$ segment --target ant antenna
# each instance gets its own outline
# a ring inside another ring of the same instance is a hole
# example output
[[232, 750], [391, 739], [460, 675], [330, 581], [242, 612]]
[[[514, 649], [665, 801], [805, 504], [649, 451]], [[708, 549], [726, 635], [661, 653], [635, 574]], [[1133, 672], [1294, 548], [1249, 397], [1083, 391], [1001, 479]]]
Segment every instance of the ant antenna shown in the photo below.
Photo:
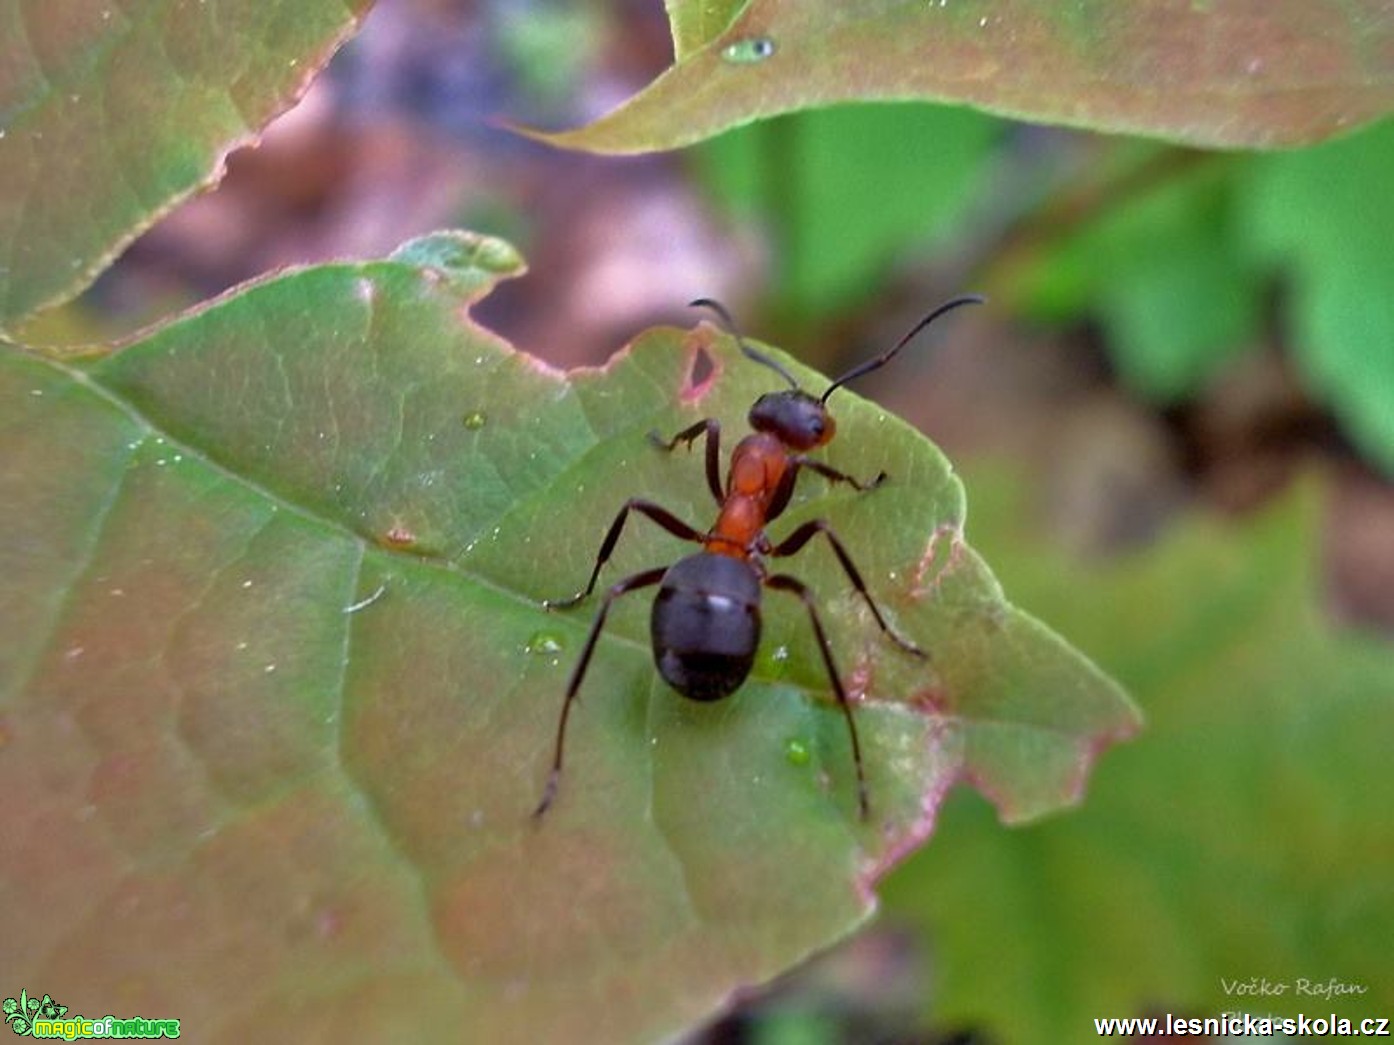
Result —
[[832, 392], [848, 382], [884, 366], [907, 344], [921, 331], [943, 315], [963, 305], [985, 303], [987, 298], [976, 294], [968, 294], [951, 299], [933, 310], [923, 318], [889, 350], [881, 355], [857, 365], [834, 381], [822, 396], [820, 402], [825, 404]]
[[727, 331], [735, 338], [742, 351], [747, 357], [772, 369], [785, 379], [793, 389], [798, 389], [798, 384], [792, 375], [777, 361], [754, 348], [745, 341], [728, 311], [716, 300], [705, 298], [699, 298], [690, 302], [688, 307], [701, 307], [709, 309], [719, 317]]

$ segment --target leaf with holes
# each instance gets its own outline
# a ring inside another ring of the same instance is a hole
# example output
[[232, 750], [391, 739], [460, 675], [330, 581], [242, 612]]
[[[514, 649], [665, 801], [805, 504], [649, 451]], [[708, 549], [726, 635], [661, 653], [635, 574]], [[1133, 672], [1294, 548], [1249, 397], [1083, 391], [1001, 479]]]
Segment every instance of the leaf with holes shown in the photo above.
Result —
[[[387, 1034], [424, 1037], [447, 1023], [482, 1041], [632, 1040], [665, 1036], [711, 1012], [738, 987], [767, 979], [867, 918], [877, 877], [929, 833], [940, 797], [954, 781], [973, 780], [1010, 820], [1032, 818], [1076, 799], [1098, 749], [1134, 731], [1137, 714], [1116, 686], [1041, 625], [1012, 607], [962, 535], [963, 492], [943, 456], [910, 428], [846, 391], [832, 399], [842, 429], [826, 460], [854, 474], [891, 473], [886, 486], [859, 496], [807, 475], [787, 523], [824, 515], [840, 530], [894, 624], [934, 652], [928, 666], [886, 642], [824, 547], [790, 562], [817, 593], [844, 676], [855, 693], [875, 816], [859, 820], [847, 734], [797, 600], [768, 594], [764, 653], [743, 689], [716, 705], [686, 702], [655, 681], [641, 596], [618, 603], [573, 718], [562, 792], [545, 821], [529, 820], [545, 779], [562, 693], [594, 608], [547, 614], [539, 603], [582, 584], [605, 526], [628, 495], [649, 495], [699, 527], [714, 515], [697, 455], [664, 454], [645, 439], [711, 415], [735, 433], [752, 398], [779, 385], [709, 326], [649, 331], [603, 369], [557, 374], [472, 323], [468, 306], [522, 263], [505, 243], [440, 233], [380, 261], [303, 269], [248, 287], [111, 353], [57, 357], [7, 350], [0, 357], [0, 487], [9, 529], [1, 548], [0, 775], [11, 838], [0, 879], [6, 909], [47, 912], [6, 927], [0, 966], [63, 997], [133, 1012], [173, 1012], [219, 1041], [242, 1041], [269, 1021], [291, 1020], [309, 1036]], [[638, 521], [605, 576], [674, 561], [691, 548]], [[822, 379], [789, 363], [814, 388]]]
[[[1273, 147], [1318, 141], [1366, 123], [1394, 109], [1394, 10], [1382, 0], [1231, 0], [1222, 4], [1160, 0], [1093, 0], [1051, 5], [1029, 0], [902, 0], [856, 6], [832, 0], [797, 3], [751, 0], [736, 15], [729, 4], [711, 5], [705, 0], [667, 0], [677, 60], [658, 80], [607, 116], [577, 130], [536, 136], [564, 147], [611, 153], [642, 152], [683, 146], [761, 117], [837, 102], [916, 99], [965, 104], [1024, 119], [1156, 136], [1206, 146]], [[715, 21], [724, 15], [730, 21], [718, 32]]]
[[85, 287], [131, 240], [184, 197], [220, 179], [223, 157], [292, 103], [370, 7], [371, 0], [206, 0], [174, 4], [161, 0], [0, 0], [0, 329], [10, 328], [35, 310], [60, 302]]

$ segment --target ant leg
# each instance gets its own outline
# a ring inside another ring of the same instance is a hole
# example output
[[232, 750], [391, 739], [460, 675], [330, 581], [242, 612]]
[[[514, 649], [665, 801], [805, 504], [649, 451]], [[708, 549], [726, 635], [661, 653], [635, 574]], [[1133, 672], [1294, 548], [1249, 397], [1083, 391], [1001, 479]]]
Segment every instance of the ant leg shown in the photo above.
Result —
[[808, 458], [801, 455], [791, 455], [790, 460], [799, 466], [808, 468], [832, 482], [847, 483], [859, 492], [867, 492], [880, 486], [888, 477], [885, 471], [880, 472], [876, 477], [869, 481], [863, 482], [820, 461]]
[[578, 692], [612, 602], [617, 598], [634, 590], [659, 583], [667, 570], [665, 566], [635, 574], [618, 582], [606, 592], [599, 611], [593, 623], [577, 664], [569, 680], [558, 724], [552, 767], [540, 801], [532, 815], [534, 819], [540, 819], [550, 806], [556, 795], [562, 766], [565, 732], [570, 710]]
[[883, 471], [870, 481], [863, 482], [820, 461], [798, 454], [792, 454], [787, 458], [788, 465], [776, 489], [767, 512], [766, 521], [770, 522], [779, 517], [787, 507], [792, 495], [797, 477], [801, 468], [808, 468], [832, 482], [842, 482], [850, 485], [859, 492], [867, 492], [880, 486], [889, 476]]
[[800, 525], [784, 540], [767, 553], [775, 557], [784, 557], [796, 554], [814, 537], [820, 533], [826, 536], [842, 567], [855, 589], [864, 599], [883, 633], [904, 650], [921, 658], [928, 658], [928, 654], [916, 644], [900, 635], [887, 623], [845, 547], [829, 524], [823, 520], [815, 519]]
[[839, 676], [827, 638], [810, 591], [802, 582], [792, 576], [779, 574], [765, 578], [765, 583], [768, 587], [792, 593], [803, 601], [808, 611], [817, 642], [836, 696], [845, 716], [848, 727], [857, 780], [860, 816], [864, 820], [869, 818], [870, 812], [867, 783], [865, 777], [859, 741], [851, 705]]
[[798, 455], [791, 455], [788, 459], [788, 463], [776, 487], [766, 512], [765, 520], [767, 524], [778, 518], [786, 509], [791, 499], [799, 472], [801, 462]]
[[613, 552], [630, 511], [637, 511], [649, 518], [671, 534], [682, 539], [700, 543], [705, 536], [662, 507], [652, 502], [636, 498], [627, 501], [614, 520], [602, 544], [587, 584], [583, 590], [567, 598], [555, 600], [543, 600], [543, 606], [548, 609], [564, 609], [575, 605], [592, 593], [601, 569]]
[[721, 482], [719, 452], [721, 424], [715, 419], [707, 418], [678, 433], [669, 440], [664, 441], [657, 431], [650, 431], [648, 435], [649, 441], [659, 448], [669, 452], [673, 451], [679, 443], [686, 443], [689, 448], [694, 440], [705, 433], [706, 438], [705, 451], [705, 465], [706, 477], [709, 488], [718, 505], [724, 504], [724, 495]]
[[817, 460], [809, 458], [801, 454], [790, 454], [787, 459], [787, 466], [772, 497], [766, 516], [767, 523], [779, 517], [786, 509], [791, 499], [799, 471], [805, 467], [833, 482], [841, 482], [849, 484], [859, 492], [868, 492], [878, 487], [888, 478], [887, 473], [883, 471], [870, 481], [862, 482]]

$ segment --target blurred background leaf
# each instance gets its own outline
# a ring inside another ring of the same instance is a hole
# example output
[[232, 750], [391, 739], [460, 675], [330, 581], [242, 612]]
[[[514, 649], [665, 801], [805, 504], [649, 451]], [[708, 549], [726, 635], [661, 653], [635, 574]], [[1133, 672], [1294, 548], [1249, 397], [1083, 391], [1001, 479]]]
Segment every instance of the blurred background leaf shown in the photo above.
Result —
[[1181, 400], [1212, 379], [1235, 354], [1250, 347], [1261, 333], [1263, 288], [1258, 270], [1235, 233], [1234, 199], [1242, 190], [1233, 176], [1233, 162], [1200, 161], [1201, 156], [1149, 145], [1115, 157], [1114, 185], [1169, 164], [1166, 180], [1070, 230], [1052, 251], [1032, 265], [1012, 292], [1021, 295], [1021, 306], [1042, 319], [1069, 322], [1084, 314], [1096, 317], [1123, 378], [1140, 393], [1164, 404]]
[[82, 289], [136, 235], [195, 189], [217, 182], [226, 152], [251, 140], [266, 122], [292, 104], [367, 10], [373, 0], [217, 0], [175, 4], [123, 4], [85, 0], [0, 0], [0, 258], [0, 331]]
[[942, 246], [968, 211], [1004, 125], [998, 120], [967, 110], [913, 104], [848, 106], [817, 110], [753, 124], [706, 143], [696, 152], [699, 174], [736, 221], [749, 221], [770, 238], [776, 252], [775, 287], [779, 311], [794, 325], [810, 326], [869, 298], [898, 258], [912, 246], [923, 253]]
[[1346, 434], [1380, 467], [1394, 472], [1394, 304], [1382, 289], [1394, 255], [1394, 204], [1380, 186], [1394, 159], [1394, 123], [1385, 123], [1348, 139], [1299, 153], [1256, 157], [1210, 157], [1148, 149], [1143, 160], [1133, 156], [1097, 195], [1108, 198], [1146, 165], [1165, 175], [1098, 206], [1093, 220], [1077, 223], [1031, 262], [1011, 271], [1002, 266], [1003, 288], [1039, 317], [1065, 321], [1090, 314], [1099, 322], [1122, 378], [1141, 394], [1161, 403], [1181, 402], [1201, 392], [1234, 355], [1257, 348], [1275, 291], [1285, 295], [1277, 319], [1314, 396], [1334, 413]]
[[1255, 164], [1241, 196], [1246, 231], [1254, 252], [1280, 278], [1288, 295], [1282, 314], [1300, 364], [1315, 393], [1337, 413], [1350, 437], [1387, 472], [1394, 473], [1394, 295], [1390, 294], [1391, 255], [1394, 251], [1394, 195], [1388, 191], [1388, 174], [1394, 167], [1394, 123], [1386, 122], [1364, 134], [1301, 153], [1272, 157]]
[[[922, 996], [935, 1021], [987, 1029], [990, 1041], [1049, 1043], [1091, 1037], [1093, 1017], [1231, 1012], [1366, 1016], [1394, 1009], [1388, 941], [1394, 934], [1394, 823], [1387, 814], [1387, 742], [1394, 733], [1394, 644], [1333, 628], [1322, 609], [1313, 547], [1322, 489], [1311, 481], [1242, 526], [1196, 515], [1178, 524], [1158, 546], [1102, 564], [1087, 565], [1052, 548], [1033, 531], [1020, 477], [982, 466], [970, 470], [975, 539], [992, 553], [1026, 603], [1092, 650], [1137, 694], [1149, 717], [1149, 730], [1125, 757], [1103, 764], [1086, 809], [1014, 832], [1002, 832], [984, 804], [963, 793], [948, 802], [934, 847], [916, 856], [884, 884], [885, 919], [912, 924], [930, 941], [937, 961]], [[1280, 996], [1244, 997], [1225, 987], [1257, 977], [1288, 986]], [[1342, 998], [1298, 993], [1299, 979], [1324, 989], [1332, 978], [1361, 990]]]

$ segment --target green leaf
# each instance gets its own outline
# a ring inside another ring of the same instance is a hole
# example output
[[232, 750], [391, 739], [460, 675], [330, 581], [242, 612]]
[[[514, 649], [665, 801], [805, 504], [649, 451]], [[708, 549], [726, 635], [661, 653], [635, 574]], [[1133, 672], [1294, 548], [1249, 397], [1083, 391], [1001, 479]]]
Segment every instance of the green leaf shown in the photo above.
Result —
[[189, 194], [218, 181], [227, 152], [250, 141], [271, 118], [291, 105], [368, 9], [372, 0], [200, 0], [196, 3], [155, 0], [100, 4], [87, 0], [0, 0], [0, 295], [0, 330], [11, 328], [28, 314], [68, 298], [88, 284], [132, 239]]
[[[870, 495], [835, 491], [812, 475], [776, 532], [818, 514], [835, 523], [894, 623], [935, 653], [927, 666], [884, 640], [825, 547], [787, 564], [816, 591], [842, 672], [855, 689], [875, 817], [859, 821], [847, 736], [798, 601], [769, 593], [764, 653], [746, 687], [717, 705], [683, 701], [655, 680], [641, 597], [618, 603], [573, 716], [560, 798], [540, 825], [529, 818], [546, 776], [562, 693], [596, 606], [548, 615], [538, 603], [582, 584], [605, 528], [627, 496], [650, 496], [699, 526], [714, 516], [697, 454], [664, 454], [645, 439], [715, 415], [733, 438], [753, 397], [780, 384], [712, 328], [649, 331], [603, 369], [558, 374], [470, 322], [468, 306], [521, 264], [506, 244], [441, 233], [381, 261], [303, 269], [246, 288], [110, 354], [81, 358], [0, 353], [0, 490], [9, 529], [0, 547], [0, 613], [8, 630], [0, 661], [0, 790], [17, 813], [1, 876], [7, 908], [49, 912], [0, 936], [0, 966], [122, 1011], [153, 1008], [131, 955], [158, 955], [159, 1008], [234, 1040], [287, 1019], [312, 1036], [423, 1037], [448, 1024], [473, 1040], [635, 1040], [668, 1036], [858, 925], [872, 909], [874, 880], [929, 832], [938, 798], [955, 779], [973, 779], [1014, 820], [1075, 800], [1097, 750], [1136, 728], [1136, 713], [1117, 687], [1051, 633], [1012, 606], [961, 534], [963, 491], [940, 453], [905, 425], [848, 392], [833, 399], [841, 431], [826, 460], [857, 475], [892, 474]], [[637, 519], [604, 577], [672, 561], [691, 549]], [[689, 382], [699, 352], [713, 365], [710, 382]], [[815, 389], [821, 379], [787, 361]]]
[[972, 111], [917, 105], [842, 106], [736, 130], [709, 143], [697, 153], [703, 175], [731, 207], [758, 214], [761, 203], [778, 226], [774, 237], [782, 257], [781, 292], [790, 311], [812, 319], [844, 307], [879, 283], [899, 251], [943, 235], [965, 211], [982, 177], [984, 162], [1004, 125]]
[[[1388, 815], [1388, 738], [1394, 734], [1394, 650], [1388, 642], [1334, 628], [1323, 609], [1317, 574], [1318, 499], [1311, 485], [1245, 525], [1190, 518], [1160, 546], [1102, 566], [1075, 562], [1041, 541], [1015, 485], [981, 468], [970, 473], [977, 535], [1024, 600], [1094, 652], [1138, 695], [1150, 718], [1147, 734], [1123, 756], [1104, 760], [1086, 806], [1075, 815], [1007, 834], [995, 828], [982, 805], [966, 796], [947, 804], [933, 851], [911, 860], [884, 884], [888, 916], [912, 921], [936, 941], [934, 1020], [973, 1024], [1014, 1045], [1092, 1038], [1093, 1018], [1164, 1012], [1209, 1015], [1235, 1011], [1378, 1016], [1394, 1009], [1387, 942], [1394, 937], [1394, 823]], [[1325, 986], [1332, 977], [1367, 992], [1331, 998], [1299, 993], [1298, 980]], [[1288, 986], [1282, 995], [1243, 996], [1232, 985], [1260, 978]]]
[[[1237, 228], [1236, 199], [1245, 190], [1247, 165], [1224, 164], [1169, 180], [1163, 187], [1132, 195], [1037, 260], [1016, 291], [1028, 297], [1028, 308], [1042, 314], [1075, 318], [1081, 313], [1094, 313], [1102, 323], [1111, 354], [1128, 386], [1156, 401], [1171, 402], [1194, 394], [1224, 363], [1256, 341], [1261, 327], [1262, 273]], [[1166, 154], [1150, 146], [1141, 152], [1148, 158]]]
[[1287, 320], [1299, 361], [1314, 389], [1327, 402], [1356, 443], [1387, 472], [1394, 472], [1394, 298], [1389, 292], [1389, 273], [1394, 267], [1394, 198], [1388, 190], [1389, 173], [1394, 167], [1394, 121], [1344, 141], [1290, 155], [1270, 158], [1254, 168], [1245, 196], [1244, 229], [1255, 253], [1285, 276], [1288, 285]]
[[1149, 135], [1209, 146], [1271, 147], [1317, 141], [1375, 119], [1394, 107], [1394, 72], [1387, 58], [1394, 43], [1394, 12], [1379, 0], [1248, 0], [1244, 3], [1090, 0], [1064, 5], [1022, 0], [903, 0], [857, 5], [828, 0], [793, 3], [751, 0], [725, 31], [710, 35], [731, 5], [719, 3], [708, 20], [706, 0], [667, 0], [677, 46], [675, 64], [650, 86], [615, 111], [582, 129], [536, 136], [560, 146], [600, 152], [629, 153], [679, 147], [758, 118], [834, 102], [917, 99], [970, 104], [1013, 117]]

